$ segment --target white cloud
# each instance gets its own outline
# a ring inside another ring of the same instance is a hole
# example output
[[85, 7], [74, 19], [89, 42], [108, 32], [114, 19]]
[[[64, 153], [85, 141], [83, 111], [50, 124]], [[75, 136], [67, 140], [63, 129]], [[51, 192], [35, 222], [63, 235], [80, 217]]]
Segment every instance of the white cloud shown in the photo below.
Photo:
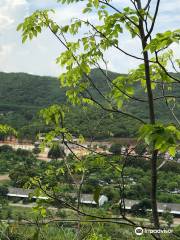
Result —
[[[58, 23], [63, 24], [67, 24], [72, 17], [85, 18], [87, 17], [81, 13], [82, 6], [85, 4], [82, 2], [70, 5], [65, 5], [57, 4], [55, 0], [0, 0], [0, 71], [26, 72], [43, 75], [58, 75], [62, 70], [55, 63], [55, 59], [63, 49], [59, 42], [47, 31], [44, 31], [41, 36], [29, 43], [22, 46], [20, 33], [15, 31], [18, 24], [23, 21], [23, 19], [33, 11], [40, 8], [55, 8], [56, 10], [55, 18]], [[160, 12], [156, 26], [156, 31], [164, 31], [168, 29], [178, 28], [180, 7], [179, 0], [168, 1], [170, 0], [165, 0], [161, 2]], [[128, 57], [123, 54], [119, 54], [115, 49], [111, 49], [106, 53], [106, 57], [109, 62], [109, 69], [121, 72], [126, 72], [130, 69], [136, 67], [140, 62]], [[120, 47], [135, 55], [141, 55], [139, 44], [135, 41], [130, 39], [125, 35], [120, 41]], [[127, 4], [127, 0], [113, 0], [113, 4], [117, 6], [121, 9]], [[93, 12], [88, 17], [92, 22], [97, 23], [97, 18]], [[177, 56], [180, 53], [177, 44], [174, 48]], [[143, 0], [144, 4], [147, 0]], [[152, 1], [154, 4], [156, 1]]]
[[8, 16], [4, 15], [1, 14], [0, 17], [0, 28], [1, 30], [5, 29], [9, 26], [14, 22], [14, 20]]
[[0, 29], [6, 29], [7, 31], [7, 27], [11, 27], [13, 23], [17, 22], [21, 17], [24, 12], [27, 12], [27, 4], [26, 0], [3, 0], [5, 1], [1, 1], [0, 6]]
[[9, 44], [5, 45], [4, 45], [0, 47], [0, 55], [1, 57], [6, 56], [11, 52], [13, 48], [13, 44], [11, 45], [12, 44], [7, 45]]
[[15, 7], [19, 5], [23, 5], [27, 4], [27, 1], [25, 0], [11, 0], [11, 3], [13, 7]]

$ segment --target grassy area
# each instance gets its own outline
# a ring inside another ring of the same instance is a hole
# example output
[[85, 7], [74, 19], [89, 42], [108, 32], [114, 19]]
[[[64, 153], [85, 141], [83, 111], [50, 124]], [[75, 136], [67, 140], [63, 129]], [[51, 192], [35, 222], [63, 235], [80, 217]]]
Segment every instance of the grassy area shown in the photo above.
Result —
[[[53, 211], [53, 214], [55, 217], [56, 222], [48, 222], [48, 217], [45, 225], [41, 225], [40, 229], [38, 230], [37, 226], [33, 226], [22, 221], [23, 219], [34, 220], [41, 220], [40, 216], [36, 213], [32, 209], [28, 207], [23, 207], [7, 206], [0, 210], [1, 215], [1, 219], [8, 219], [21, 220], [22, 225], [18, 225], [15, 223], [9, 222], [11, 231], [10, 231], [16, 239], [22, 239], [22, 235], [24, 240], [34, 239], [53, 240], [77, 240], [77, 223], [67, 223], [63, 222], [63, 219], [77, 219], [77, 214], [70, 210], [64, 209], [60, 209], [55, 215]], [[90, 240], [94, 239], [99, 240], [116, 240], [120, 239], [127, 240], [149, 240], [154, 239], [148, 234], [146, 234], [141, 238], [135, 235], [134, 231], [134, 227], [123, 225], [108, 223], [86, 223], [84, 222], [80, 224], [81, 228], [80, 233], [81, 237], [85, 234], [90, 237], [85, 239]], [[103, 209], [100, 209], [84, 207], [83, 210], [95, 215], [103, 216]], [[138, 221], [141, 226], [150, 221], [146, 218], [139, 218], [128, 215], [129, 219]], [[171, 235], [165, 234], [163, 239], [166, 240], [170, 239], [174, 240], [178, 239]], [[180, 226], [175, 227], [177, 228], [173, 228], [174, 232], [180, 233]], [[90, 238], [91, 234], [95, 233], [97, 236], [97, 238]], [[47, 213], [50, 218], [52, 210]], [[88, 217], [84, 219], [90, 220], [91, 218]], [[59, 218], [62, 222], [58, 222]], [[38, 236], [39, 234], [39, 238], [34, 238]], [[110, 217], [114, 217], [113, 215], [109, 216]]]
[[[52, 240], [74, 240], [83, 239], [84, 235], [86, 240], [143, 240], [151, 240], [154, 238], [148, 233], [142, 235], [141, 237], [136, 235], [134, 231], [135, 229], [134, 227], [130, 227], [121, 225], [111, 224], [97, 224], [99, 223], [89, 225], [83, 224], [81, 225], [81, 229], [78, 233], [77, 226], [71, 227], [71, 228], [63, 226], [59, 226], [58, 224], [53, 223], [48, 225], [37, 228], [37, 226], [25, 225], [16, 227], [12, 224], [10, 228], [10, 233], [13, 238], [8, 239], [22, 239], [27, 240], [32, 239], [47, 240], [51, 239]], [[171, 234], [163, 234], [163, 240], [177, 240], [178, 238]], [[174, 232], [179, 233], [180, 229], [177, 227]]]
[[12, 219], [16, 220], [21, 219], [30, 219], [34, 218], [34, 213], [32, 209], [31, 208], [21, 207], [7, 206], [5, 206], [1, 209], [0, 214], [1, 219]]

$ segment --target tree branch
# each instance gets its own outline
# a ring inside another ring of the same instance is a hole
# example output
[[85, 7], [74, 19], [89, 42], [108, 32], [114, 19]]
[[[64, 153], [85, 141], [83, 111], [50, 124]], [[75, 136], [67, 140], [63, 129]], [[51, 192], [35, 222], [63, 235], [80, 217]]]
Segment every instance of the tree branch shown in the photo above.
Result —
[[153, 19], [152, 24], [149, 30], [149, 31], [145, 37], [146, 41], [148, 39], [152, 32], [153, 31], [157, 16], [159, 8], [160, 2], [160, 0], [157, 0], [156, 8], [155, 9], [155, 13]]

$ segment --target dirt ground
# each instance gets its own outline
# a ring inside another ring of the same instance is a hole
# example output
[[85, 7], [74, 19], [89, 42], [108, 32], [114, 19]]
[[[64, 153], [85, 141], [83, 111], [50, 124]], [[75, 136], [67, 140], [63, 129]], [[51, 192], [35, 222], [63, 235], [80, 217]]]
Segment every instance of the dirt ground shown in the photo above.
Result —
[[0, 181], [9, 180], [9, 175], [7, 174], [5, 175], [0, 175]]
[[174, 218], [174, 224], [176, 225], [180, 225], [180, 218]]

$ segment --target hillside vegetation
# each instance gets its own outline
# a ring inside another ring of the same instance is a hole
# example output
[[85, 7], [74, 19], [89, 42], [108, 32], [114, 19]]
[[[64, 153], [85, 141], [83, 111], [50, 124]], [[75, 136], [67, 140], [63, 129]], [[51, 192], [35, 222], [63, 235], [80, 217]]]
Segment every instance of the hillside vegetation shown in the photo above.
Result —
[[[55, 103], [61, 104], [66, 102], [67, 100], [64, 89], [60, 86], [59, 81], [55, 78], [51, 77], [37, 76], [24, 73], [0, 73], [0, 122], [8, 124], [14, 127], [19, 131], [20, 137], [25, 138], [34, 138], [36, 134], [41, 131], [48, 131], [47, 127], [40, 121], [38, 114], [39, 110]], [[108, 114], [95, 107], [91, 107], [88, 111], [74, 107], [70, 107], [71, 111], [67, 114], [66, 123], [68, 127], [75, 135], [81, 133], [86, 137], [96, 139], [102, 139], [112, 137], [131, 137], [135, 134], [138, 124], [139, 123], [131, 119], [127, 119], [122, 116], [115, 114], [113, 121]], [[165, 103], [161, 100], [156, 100], [156, 113], [158, 120], [165, 121], [173, 120]], [[138, 107], [139, 102], [136, 101], [132, 104], [124, 106], [124, 110], [127, 110], [145, 119], [146, 119], [148, 115], [146, 103], [141, 103], [141, 107]], [[109, 86], [103, 74], [98, 69], [92, 69], [91, 76], [93, 79], [95, 84], [100, 87], [102, 92], [107, 92], [109, 87]], [[137, 85], [136, 88], [136, 96], [143, 97], [141, 87]], [[108, 72], [108, 76], [112, 79], [119, 75], [118, 73]], [[174, 86], [173, 92], [177, 95], [180, 89]], [[161, 90], [155, 92], [157, 96], [161, 96]], [[97, 94], [94, 89], [92, 94], [96, 95]]]

